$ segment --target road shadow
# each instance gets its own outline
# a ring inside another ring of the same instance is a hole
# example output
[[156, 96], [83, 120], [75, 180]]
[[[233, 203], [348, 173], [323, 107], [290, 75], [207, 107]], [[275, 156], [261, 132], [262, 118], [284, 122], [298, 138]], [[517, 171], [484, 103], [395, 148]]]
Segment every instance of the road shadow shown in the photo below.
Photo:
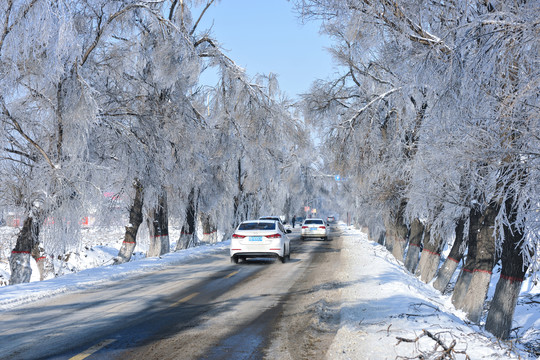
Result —
[[[281, 264], [281, 260], [276, 258], [248, 258], [250, 259], [245, 259], [239, 260], [238, 264], [235, 265], [242, 266], [260, 266], [276, 264]], [[294, 254], [291, 254], [291, 259], [286, 261], [285, 264], [287, 263], [291, 263], [300, 262], [301, 260], [293, 257]]]

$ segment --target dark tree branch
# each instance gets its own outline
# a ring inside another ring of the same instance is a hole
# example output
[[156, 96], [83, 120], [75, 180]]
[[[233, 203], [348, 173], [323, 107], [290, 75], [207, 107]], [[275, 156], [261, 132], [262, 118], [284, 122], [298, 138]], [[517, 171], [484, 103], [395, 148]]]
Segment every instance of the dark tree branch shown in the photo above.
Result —
[[207, 4], [205, 8], [204, 8], [196, 22], [193, 27], [189, 34], [191, 37], [195, 31], [200, 21], [209, 7], [211, 6], [214, 1], [215, 0], [210, 0]]
[[0, 94], [0, 100], [2, 111], [6, 117], [10, 120], [16, 131], [24, 138], [41, 153], [44, 158], [51, 168], [55, 169], [55, 166], [48, 155], [42, 147], [28, 135], [24, 132], [21, 126], [17, 120], [11, 115], [5, 104], [4, 98]]

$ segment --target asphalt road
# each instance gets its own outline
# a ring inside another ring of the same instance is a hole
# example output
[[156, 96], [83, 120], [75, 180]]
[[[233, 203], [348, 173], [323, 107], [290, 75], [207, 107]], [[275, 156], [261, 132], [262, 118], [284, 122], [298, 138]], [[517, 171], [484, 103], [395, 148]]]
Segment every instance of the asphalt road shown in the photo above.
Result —
[[[324, 358], [313, 354], [324, 354], [335, 333], [331, 326], [322, 331], [317, 330], [317, 341], [312, 341], [313, 335], [309, 324], [316, 313], [302, 310], [314, 303], [317, 295], [312, 290], [329, 282], [339, 259], [341, 239], [335, 231], [328, 241], [301, 241], [296, 228], [291, 237], [291, 260], [284, 264], [276, 260], [253, 259], [236, 265], [229, 262], [228, 251], [199, 259], [195, 259], [174, 267], [102, 286], [89, 291], [65, 294], [28, 304], [0, 314], [0, 346], [2, 359], [261, 359], [282, 358], [284, 353], [290, 358]], [[330, 322], [338, 320], [334, 315]]]

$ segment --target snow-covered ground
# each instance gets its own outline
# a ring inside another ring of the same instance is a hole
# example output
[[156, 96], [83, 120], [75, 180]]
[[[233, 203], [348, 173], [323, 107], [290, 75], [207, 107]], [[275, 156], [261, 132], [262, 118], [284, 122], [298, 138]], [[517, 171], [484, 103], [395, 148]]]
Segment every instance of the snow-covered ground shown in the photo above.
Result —
[[[368, 240], [366, 234], [353, 230], [345, 232], [344, 248], [342, 257], [346, 262], [340, 279], [346, 284], [342, 293], [341, 325], [327, 358], [335, 359], [417, 359], [419, 354], [424, 354], [424, 359], [432, 359], [429, 354], [443, 354], [442, 345], [437, 347], [436, 337], [449, 349], [454, 343], [455, 359], [504, 359], [537, 359], [540, 348], [540, 297], [536, 296], [536, 303], [530, 302], [534, 290], [538, 296], [538, 285], [535, 289], [528, 288], [529, 284], [523, 284], [523, 292], [514, 319], [518, 340], [500, 342], [488, 333], [467, 321], [464, 313], [455, 309], [451, 303], [451, 295], [443, 295], [431, 286], [425, 284], [407, 272], [384, 247]], [[528, 347], [535, 347], [537, 353], [524, 351]], [[494, 286], [498, 279], [493, 279]]]
[[[354, 229], [345, 229], [343, 233], [342, 266], [338, 281], [342, 284], [335, 294], [341, 294], [341, 324], [327, 357], [331, 359], [404, 359], [417, 358], [422, 353], [428, 359], [432, 353], [442, 354], [443, 346], [453, 349], [457, 359], [520, 359], [539, 359], [540, 343], [540, 288], [525, 282], [514, 319], [516, 339], [501, 343], [478, 327], [467, 322], [463, 313], [455, 310], [451, 304], [450, 295], [442, 295], [431, 286], [423, 283], [405, 271], [385, 248], [369, 241], [364, 233]], [[122, 241], [123, 228], [90, 228], [84, 230], [84, 241], [81, 251], [71, 254], [68, 259], [61, 260], [62, 267], [57, 266], [64, 275], [44, 281], [33, 281], [27, 284], [0, 287], [0, 311], [55, 294], [88, 288], [98, 284], [180, 263], [190, 258], [205, 256], [228, 248], [229, 241], [171, 253], [158, 258], [143, 258], [144, 249], [138, 248], [136, 260], [123, 265], [111, 266], [112, 258], [117, 255]], [[0, 273], [6, 280], [9, 267], [7, 260], [16, 231], [11, 228], [0, 227]], [[320, 317], [323, 321], [325, 314], [321, 313]]]

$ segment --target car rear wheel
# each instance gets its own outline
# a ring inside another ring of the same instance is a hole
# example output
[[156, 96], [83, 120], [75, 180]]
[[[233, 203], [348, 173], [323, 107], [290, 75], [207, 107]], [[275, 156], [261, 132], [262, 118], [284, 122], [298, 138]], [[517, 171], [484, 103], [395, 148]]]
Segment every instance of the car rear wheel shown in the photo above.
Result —
[[238, 256], [232, 256], [231, 258], [231, 262], [237, 264], [238, 264], [239, 260]]

